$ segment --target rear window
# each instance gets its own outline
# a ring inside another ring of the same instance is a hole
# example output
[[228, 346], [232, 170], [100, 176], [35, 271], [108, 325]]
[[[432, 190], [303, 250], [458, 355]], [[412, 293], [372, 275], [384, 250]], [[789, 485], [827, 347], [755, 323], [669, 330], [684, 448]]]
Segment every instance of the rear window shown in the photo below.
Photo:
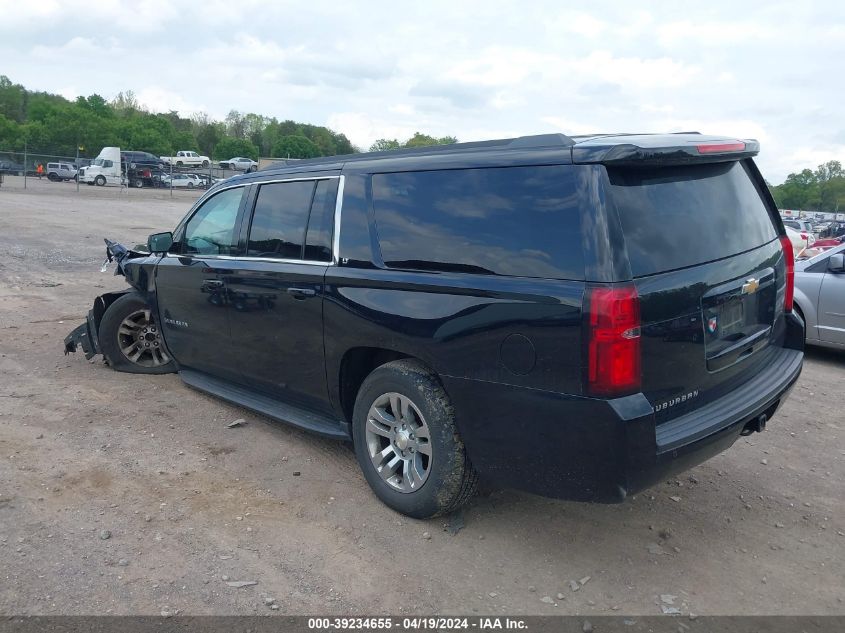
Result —
[[614, 201], [619, 213], [633, 276], [642, 276], [691, 266], [727, 257], [756, 248], [776, 238], [777, 233], [765, 203], [742, 163], [732, 162], [690, 166], [642, 168], [608, 168]]
[[372, 180], [374, 209], [382, 256], [388, 267], [566, 279], [584, 279], [583, 251], [580, 234], [580, 216], [572, 168], [557, 166], [540, 166], [374, 174]]

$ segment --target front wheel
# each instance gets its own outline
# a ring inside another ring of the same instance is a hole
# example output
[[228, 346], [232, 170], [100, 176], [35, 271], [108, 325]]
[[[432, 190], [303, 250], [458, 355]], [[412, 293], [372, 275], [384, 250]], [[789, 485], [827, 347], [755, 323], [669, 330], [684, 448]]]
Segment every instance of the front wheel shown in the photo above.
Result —
[[477, 487], [478, 477], [469, 460], [455, 423], [455, 414], [448, 396], [434, 373], [416, 361], [400, 360], [380, 366], [366, 378], [359, 391], [353, 412], [353, 435], [357, 460], [370, 487], [385, 504], [397, 511], [415, 518], [429, 518], [457, 510], [471, 498]]
[[120, 372], [147, 374], [162, 374], [176, 371], [176, 365], [165, 348], [159, 326], [149, 306], [137, 293], [129, 293], [120, 297], [110, 305], [103, 316], [98, 333], [98, 338], [102, 352], [112, 368]]
[[207, 168], [209, 165], [209, 161], [203, 161], [202, 163], [202, 167], [205, 168]]
[[101, 176], [97, 176], [95, 180], [95, 184], [98, 186], [105, 186], [106, 182], [106, 180], [104, 176], [100, 175]]

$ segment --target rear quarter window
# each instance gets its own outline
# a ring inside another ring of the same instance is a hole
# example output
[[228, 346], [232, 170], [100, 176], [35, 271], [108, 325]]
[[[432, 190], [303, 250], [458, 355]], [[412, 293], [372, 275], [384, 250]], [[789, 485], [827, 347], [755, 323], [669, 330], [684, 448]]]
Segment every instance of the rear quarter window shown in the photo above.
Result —
[[644, 167], [608, 168], [612, 199], [618, 211], [633, 276], [638, 277], [700, 264], [732, 256], [758, 247], [775, 239], [777, 233], [768, 209], [744, 165], [738, 162], [669, 167]]
[[541, 166], [536, 167], [493, 168], [374, 174], [372, 178], [374, 210], [382, 257], [387, 267], [424, 270], [440, 270], [514, 276], [584, 280], [583, 250], [580, 235], [580, 214], [571, 166]]

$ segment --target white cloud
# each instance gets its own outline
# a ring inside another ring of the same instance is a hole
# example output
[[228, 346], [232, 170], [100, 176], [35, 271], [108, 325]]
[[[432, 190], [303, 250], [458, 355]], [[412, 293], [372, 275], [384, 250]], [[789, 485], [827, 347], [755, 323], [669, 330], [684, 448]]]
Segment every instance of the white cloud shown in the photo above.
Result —
[[673, 131], [687, 129], [760, 139], [760, 166], [770, 181], [779, 182], [790, 172], [833, 158], [845, 162], [845, 130], [840, 111], [845, 98], [845, 86], [838, 79], [845, 52], [845, 4], [831, 1], [801, 4], [784, 0], [712, 1], [705, 5], [673, 4], [651, 0], [630, 4], [601, 0], [574, 8], [552, 0], [515, 4], [506, 0], [458, 3], [451, 0], [431, 0], [423, 4], [376, 1], [365, 6], [313, 0], [307, 4], [258, 0], [203, 0], [201, 4], [105, 0], [82, 12], [79, 4], [47, 0], [27, 4], [0, 0], [0, 60], [11, 79], [33, 89], [58, 92], [69, 97], [97, 93], [107, 97], [132, 89], [143, 103], [156, 110], [205, 111], [220, 119], [231, 109], [332, 126], [364, 149], [377, 138], [407, 138], [416, 131], [471, 140], [557, 131], [573, 134], [597, 131]]

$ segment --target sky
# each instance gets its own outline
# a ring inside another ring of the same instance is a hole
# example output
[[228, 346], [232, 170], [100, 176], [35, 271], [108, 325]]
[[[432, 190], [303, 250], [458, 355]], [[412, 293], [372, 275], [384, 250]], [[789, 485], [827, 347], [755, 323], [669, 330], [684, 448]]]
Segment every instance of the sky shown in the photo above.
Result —
[[250, 0], [201, 0], [175, 3], [149, 0], [80, 2], [0, 0], [0, 73], [30, 89], [56, 92], [69, 98], [96, 93], [109, 99], [129, 89], [152, 111], [203, 112], [222, 120], [231, 109], [331, 127], [365, 150], [376, 138], [408, 138], [416, 131], [468, 141], [544, 133], [643, 132], [697, 131], [760, 140], [759, 166], [770, 183], [779, 184], [787, 174], [831, 160], [845, 161], [845, 2], [797, 1], [624, 2], [506, 1], [347, 2]]

